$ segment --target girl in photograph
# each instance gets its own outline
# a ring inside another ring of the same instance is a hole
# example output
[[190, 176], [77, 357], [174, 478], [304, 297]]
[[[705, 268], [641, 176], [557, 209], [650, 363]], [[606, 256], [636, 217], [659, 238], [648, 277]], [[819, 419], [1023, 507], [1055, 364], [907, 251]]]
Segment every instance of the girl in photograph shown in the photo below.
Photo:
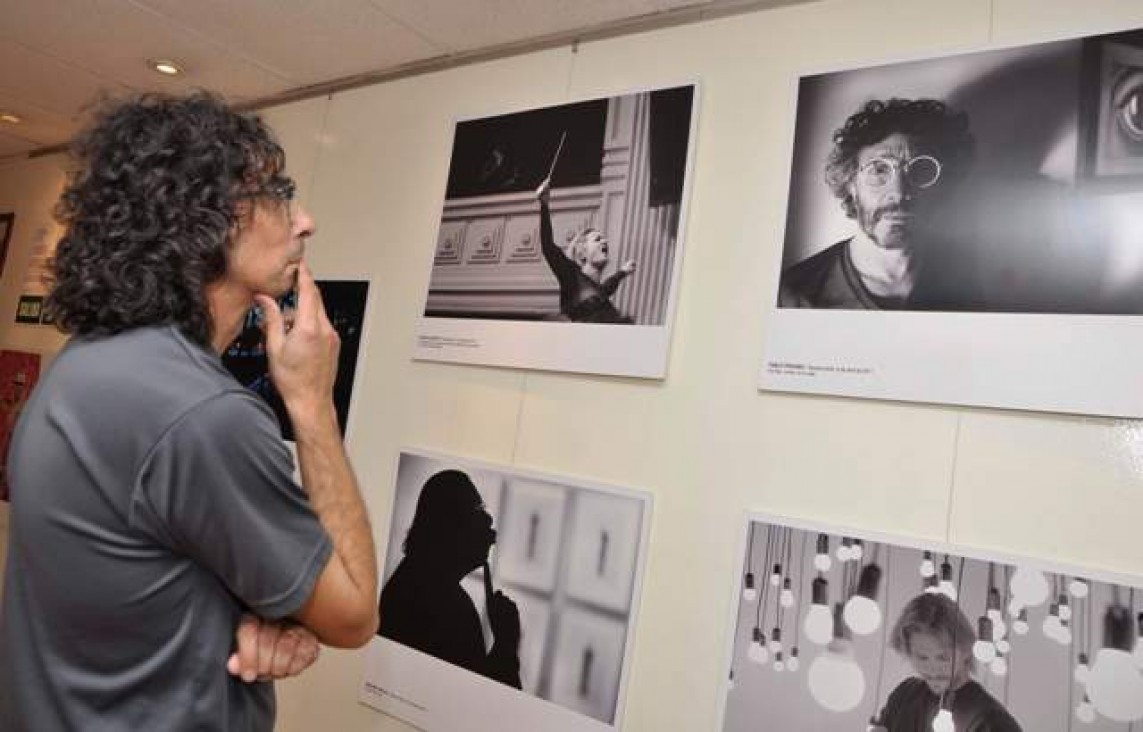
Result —
[[891, 693], [879, 717], [880, 728], [892, 732], [932, 732], [934, 719], [942, 709], [950, 711], [955, 732], [1022, 732], [1022, 728], [1003, 706], [971, 677], [974, 664], [971, 650], [976, 638], [972, 625], [957, 604], [942, 594], [921, 594], [912, 599], [904, 608], [892, 631], [890, 646], [908, 661], [915, 675], [900, 683]]
[[631, 324], [633, 319], [621, 314], [610, 300], [620, 283], [635, 270], [635, 260], [628, 260], [613, 274], [604, 279], [603, 274], [610, 260], [609, 241], [600, 231], [590, 227], [577, 235], [566, 253], [555, 243], [549, 206], [551, 181], [550, 177], [542, 182], [535, 192], [540, 203], [541, 243], [542, 252], [560, 287], [560, 319], [575, 322]]

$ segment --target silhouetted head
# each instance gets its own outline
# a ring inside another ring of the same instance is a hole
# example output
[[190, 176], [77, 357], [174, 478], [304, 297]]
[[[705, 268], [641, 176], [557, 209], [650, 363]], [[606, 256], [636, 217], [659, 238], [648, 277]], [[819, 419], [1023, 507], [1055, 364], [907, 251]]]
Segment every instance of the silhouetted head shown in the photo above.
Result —
[[426, 481], [419, 496], [413, 521], [404, 541], [404, 550], [407, 557], [431, 562], [453, 569], [461, 576], [478, 567], [486, 560], [489, 549], [496, 539], [496, 533], [492, 528], [492, 518], [485, 508], [482, 498], [467, 474], [457, 470], [446, 470], [437, 473]]

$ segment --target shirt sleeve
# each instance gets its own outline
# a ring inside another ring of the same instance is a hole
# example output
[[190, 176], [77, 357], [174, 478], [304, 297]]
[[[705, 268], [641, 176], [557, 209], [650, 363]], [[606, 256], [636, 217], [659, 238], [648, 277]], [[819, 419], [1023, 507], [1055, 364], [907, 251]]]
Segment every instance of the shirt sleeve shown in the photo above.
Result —
[[247, 608], [267, 619], [283, 618], [298, 610], [308, 598], [331, 553], [333, 545], [309, 503], [306, 493], [293, 479], [293, 463], [270, 409], [253, 395], [242, 392], [226, 392], [200, 403], [185, 413], [164, 433], [142, 464], [134, 490], [132, 519], [136, 526], [214, 574]]

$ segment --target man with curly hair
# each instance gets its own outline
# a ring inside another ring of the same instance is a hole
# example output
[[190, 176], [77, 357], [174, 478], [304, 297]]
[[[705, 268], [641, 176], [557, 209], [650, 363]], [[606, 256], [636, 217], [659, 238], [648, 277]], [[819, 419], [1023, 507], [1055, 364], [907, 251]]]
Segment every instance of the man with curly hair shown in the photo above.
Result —
[[[211, 94], [183, 97], [148, 95], [108, 107], [75, 143], [76, 166], [56, 211], [65, 229], [53, 262], [54, 284], [46, 306], [70, 337], [25, 407], [10, 447], [11, 509], [8, 562], [0, 623], [0, 730], [272, 730], [274, 720], [273, 679], [292, 675], [314, 661], [318, 641], [343, 648], [364, 645], [376, 629], [377, 566], [367, 513], [342, 444], [332, 397], [339, 342], [302, 255], [315, 222], [295, 201], [281, 148], [259, 118], [237, 113]], [[264, 310], [268, 366], [295, 430], [302, 486], [293, 480], [293, 463], [270, 407], [231, 378], [219, 359], [255, 303]], [[296, 287], [298, 304], [292, 316], [280, 312], [275, 300]]]
[[779, 307], [854, 309], [925, 309], [924, 284], [926, 249], [935, 238], [931, 223], [934, 205], [945, 199], [947, 192], [960, 179], [970, 158], [973, 146], [966, 115], [950, 110], [943, 102], [931, 99], [870, 101], [835, 131], [825, 173], [826, 181], [847, 216], [857, 222], [856, 234], [788, 267], [781, 275]]

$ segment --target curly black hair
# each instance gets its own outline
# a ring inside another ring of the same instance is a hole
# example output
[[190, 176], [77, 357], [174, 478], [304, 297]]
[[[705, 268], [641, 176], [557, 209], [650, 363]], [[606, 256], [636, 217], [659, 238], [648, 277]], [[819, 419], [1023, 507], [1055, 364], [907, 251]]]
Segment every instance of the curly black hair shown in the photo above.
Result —
[[856, 172], [859, 151], [897, 132], [919, 139], [926, 152], [936, 156], [942, 164], [942, 180], [955, 180], [964, 171], [972, 157], [974, 145], [966, 113], [953, 111], [943, 102], [933, 99], [912, 100], [893, 98], [887, 101], [871, 100], [835, 131], [832, 138], [833, 146], [826, 163], [825, 172], [826, 183], [838, 198], [847, 216], [854, 217], [857, 211], [848, 186]]
[[147, 94], [106, 105], [71, 147], [76, 164], [54, 213], [65, 229], [47, 274], [51, 288], [45, 307], [62, 331], [77, 335], [108, 335], [138, 327], [172, 323], [196, 343], [208, 346], [213, 332], [204, 289], [226, 272], [226, 250], [251, 207], [243, 203], [283, 183], [284, 153], [267, 126], [256, 116], [238, 113], [215, 94], [196, 92], [187, 96]]

